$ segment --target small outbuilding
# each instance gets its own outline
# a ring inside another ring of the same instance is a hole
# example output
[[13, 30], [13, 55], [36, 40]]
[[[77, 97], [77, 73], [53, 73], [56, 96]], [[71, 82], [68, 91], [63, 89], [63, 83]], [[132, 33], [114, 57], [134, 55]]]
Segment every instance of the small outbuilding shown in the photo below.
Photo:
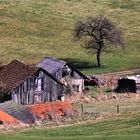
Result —
[[36, 66], [42, 68], [42, 69], [47, 71], [54, 77], [58, 80], [60, 81], [70, 88], [71, 91], [82, 92], [84, 89], [84, 80], [88, 80], [89, 78], [87, 77], [78, 70], [71, 64], [62, 60], [57, 59], [52, 57], [45, 57], [44, 59], [39, 62]]

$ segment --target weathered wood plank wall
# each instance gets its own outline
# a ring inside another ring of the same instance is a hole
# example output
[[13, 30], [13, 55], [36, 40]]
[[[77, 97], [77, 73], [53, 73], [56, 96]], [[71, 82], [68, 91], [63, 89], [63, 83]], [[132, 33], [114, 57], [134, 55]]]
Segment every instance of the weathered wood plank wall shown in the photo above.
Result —
[[[58, 96], [62, 96], [66, 90], [65, 89], [64, 87], [55, 81], [45, 73], [43, 71], [39, 71], [38, 73], [29, 78], [24, 81], [19, 85], [12, 91], [12, 99], [19, 104], [33, 104], [37, 103], [50, 101], [54, 101], [58, 99]], [[42, 90], [40, 91], [36, 91], [36, 81], [38, 78], [42, 78], [42, 82], [41, 84]]]

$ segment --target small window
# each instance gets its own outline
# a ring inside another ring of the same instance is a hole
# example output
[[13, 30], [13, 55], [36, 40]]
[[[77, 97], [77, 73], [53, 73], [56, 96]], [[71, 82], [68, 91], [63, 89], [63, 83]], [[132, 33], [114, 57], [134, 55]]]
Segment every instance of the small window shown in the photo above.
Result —
[[68, 75], [72, 76], [71, 75], [72, 71], [71, 70], [67, 65], [66, 67], [62, 68], [62, 77], [64, 77]]
[[72, 85], [74, 91], [79, 92], [79, 85]]
[[42, 91], [44, 89], [44, 85], [43, 78], [37, 78], [35, 83], [36, 87], [37, 92], [38, 91]]

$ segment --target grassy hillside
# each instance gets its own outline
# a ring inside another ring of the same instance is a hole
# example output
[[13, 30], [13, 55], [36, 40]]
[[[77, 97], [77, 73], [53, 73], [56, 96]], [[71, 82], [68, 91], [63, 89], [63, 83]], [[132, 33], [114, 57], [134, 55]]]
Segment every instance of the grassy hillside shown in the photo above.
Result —
[[[139, 140], [140, 138], [140, 107], [139, 109], [140, 104], [139, 100], [140, 98], [125, 98], [118, 100], [110, 100], [101, 102], [87, 103], [83, 103], [84, 107], [84, 112], [85, 114], [89, 113], [87, 117], [84, 115], [77, 117], [79, 118], [74, 118], [73, 121], [69, 118], [67, 118], [67, 121], [63, 124], [67, 124], [67, 126], [53, 127], [49, 127], [45, 128], [45, 126], [52, 126], [50, 124], [50, 123], [47, 125], [46, 122], [43, 126], [39, 126], [37, 127], [33, 126], [30, 128], [15, 128], [15, 130], [11, 131], [4, 131], [4, 130], [0, 132], [0, 140], [54, 140], [106, 140]], [[80, 111], [81, 109], [81, 103], [75, 103], [74, 107]], [[119, 116], [116, 113], [116, 105], [119, 104], [120, 112]], [[101, 116], [96, 119], [95, 118], [95, 114], [97, 113], [101, 115]], [[68, 125], [71, 123], [69, 122], [74, 123], [74, 122], [77, 124]], [[85, 120], [87, 122], [82, 122]], [[91, 116], [89, 115], [91, 112]]]
[[7, 139], [14, 140], [60, 140], [106, 140], [139, 140], [140, 138], [140, 114], [138, 113], [136, 114], [128, 114], [122, 115], [105, 120], [93, 122], [92, 121], [88, 122], [85, 124], [79, 124], [71, 126], [46, 129], [40, 128], [42, 129], [35, 129], [25, 130], [17, 132], [11, 132], [4, 134], [0, 134], [0, 139], [3, 140], [9, 140]]
[[[27, 63], [36, 63], [41, 59], [46, 56], [53, 56], [58, 58], [62, 58], [70, 61], [77, 65], [83, 72], [90, 73], [99, 72], [114, 71], [136, 67], [140, 67], [140, 20], [139, 16], [140, 10], [140, 0], [116, 0], [74, 0], [0, 0], [0, 63], [6, 63], [15, 58], [26, 62]], [[94, 55], [88, 54], [87, 55], [87, 51], [80, 47], [80, 42], [74, 41], [72, 33], [74, 24], [78, 21], [89, 15], [96, 15], [99, 14], [105, 14], [117, 24], [123, 30], [125, 34], [124, 39], [125, 37], [126, 49], [125, 54], [119, 50], [112, 54], [103, 54], [102, 59], [104, 66], [100, 69], [95, 68], [96, 60]]]

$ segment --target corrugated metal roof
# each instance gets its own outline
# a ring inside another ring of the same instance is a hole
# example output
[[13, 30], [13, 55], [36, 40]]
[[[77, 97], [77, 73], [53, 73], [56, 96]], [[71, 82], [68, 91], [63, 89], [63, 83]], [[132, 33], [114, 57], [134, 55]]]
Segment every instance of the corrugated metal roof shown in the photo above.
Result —
[[35, 122], [35, 116], [29, 111], [28, 106], [23, 106], [25, 105], [18, 104], [11, 100], [9, 101], [5, 101], [7, 102], [0, 103], [0, 109], [1, 109], [5, 112], [12, 116], [18, 120], [19, 120], [24, 123], [27, 124], [31, 124]]
[[55, 58], [51, 57], [46, 57], [41, 61], [36, 65], [36, 66], [41, 68], [47, 71], [51, 74], [53, 74], [63, 67], [67, 62], [63, 61], [64, 60], [59, 60]]

